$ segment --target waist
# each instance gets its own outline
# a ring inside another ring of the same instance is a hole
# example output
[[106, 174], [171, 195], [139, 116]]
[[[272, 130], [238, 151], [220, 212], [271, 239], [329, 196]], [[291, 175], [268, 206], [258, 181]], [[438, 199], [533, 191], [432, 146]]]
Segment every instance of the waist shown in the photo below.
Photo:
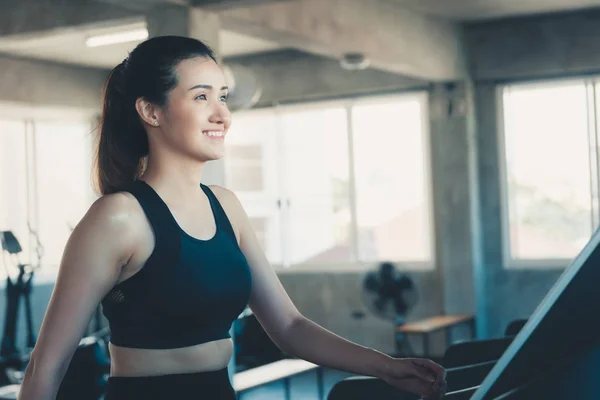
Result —
[[205, 343], [181, 348], [169, 349], [148, 349], [121, 347], [110, 342], [109, 347], [111, 362], [111, 377], [135, 377], [154, 376], [212, 371], [220, 370], [227, 367], [233, 353], [233, 343], [231, 339], [221, 339]]
[[[230, 338], [231, 320], [221, 320], [205, 318], [206, 323], [189, 323], [190, 317], [172, 316], [156, 311], [154, 315], [148, 315], [144, 313], [133, 315], [125, 313], [116, 318], [108, 318], [112, 344], [125, 348], [168, 350], [178, 348], [186, 348], [195, 346], [200, 343], [207, 343]], [[200, 321], [203, 319], [195, 318]]]

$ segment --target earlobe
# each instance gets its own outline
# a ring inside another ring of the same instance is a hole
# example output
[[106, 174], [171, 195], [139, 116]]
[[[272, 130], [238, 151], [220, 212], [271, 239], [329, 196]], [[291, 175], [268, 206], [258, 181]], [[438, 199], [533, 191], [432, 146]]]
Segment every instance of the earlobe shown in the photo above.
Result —
[[149, 102], [142, 98], [138, 98], [135, 104], [136, 108], [139, 115], [144, 122], [149, 125], [154, 126], [159, 126], [159, 122], [153, 105]]

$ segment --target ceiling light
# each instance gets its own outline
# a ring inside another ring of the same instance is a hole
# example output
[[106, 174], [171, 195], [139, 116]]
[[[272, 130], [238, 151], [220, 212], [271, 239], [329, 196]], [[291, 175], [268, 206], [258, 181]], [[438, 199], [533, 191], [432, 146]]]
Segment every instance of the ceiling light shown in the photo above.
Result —
[[128, 42], [144, 40], [148, 38], [149, 34], [147, 28], [138, 29], [101, 35], [91, 36], [86, 39], [86, 46], [91, 47], [96, 47]]

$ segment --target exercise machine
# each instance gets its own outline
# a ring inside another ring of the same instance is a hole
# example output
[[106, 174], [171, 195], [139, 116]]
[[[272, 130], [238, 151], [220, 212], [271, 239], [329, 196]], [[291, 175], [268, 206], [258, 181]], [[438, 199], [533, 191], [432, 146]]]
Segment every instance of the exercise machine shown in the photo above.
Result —
[[[18, 240], [12, 231], [0, 231], [0, 241], [3, 252], [3, 262], [6, 274], [6, 285], [5, 289], [6, 301], [4, 330], [0, 347], [0, 366], [4, 372], [0, 378], [0, 384], [13, 383], [19, 379], [19, 374], [25, 367], [29, 359], [29, 354], [35, 345], [36, 339], [33, 326], [31, 301], [32, 285], [35, 270], [38, 266], [44, 251], [36, 233], [30, 228], [30, 232], [36, 241], [37, 264], [23, 264], [20, 259], [22, 248]], [[24, 301], [26, 329], [26, 338], [25, 349], [19, 350], [17, 343], [17, 330], [20, 304], [22, 297]]]
[[[491, 341], [465, 344], [448, 349], [445, 359], [449, 392], [445, 395], [444, 400], [524, 400], [529, 399], [562, 400], [566, 399], [593, 400], [600, 399], [600, 386], [596, 383], [600, 366], [600, 317], [595, 312], [594, 305], [600, 303], [600, 292], [597, 287], [600, 280], [600, 231], [596, 231], [588, 243], [558, 279], [531, 316], [509, 332], [517, 335]], [[375, 378], [360, 377], [339, 382], [329, 395], [328, 400], [352, 400], [376, 398], [382, 400], [401, 399], [412, 400], [418, 397], [391, 390], [389, 385]]]

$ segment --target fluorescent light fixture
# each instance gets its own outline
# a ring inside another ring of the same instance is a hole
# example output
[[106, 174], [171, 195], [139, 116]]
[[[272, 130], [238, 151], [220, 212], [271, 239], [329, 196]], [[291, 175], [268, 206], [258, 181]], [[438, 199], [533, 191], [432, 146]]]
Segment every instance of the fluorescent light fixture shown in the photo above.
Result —
[[86, 46], [91, 47], [96, 47], [129, 42], [143, 40], [147, 39], [149, 35], [147, 28], [138, 29], [101, 35], [91, 36], [86, 39]]

